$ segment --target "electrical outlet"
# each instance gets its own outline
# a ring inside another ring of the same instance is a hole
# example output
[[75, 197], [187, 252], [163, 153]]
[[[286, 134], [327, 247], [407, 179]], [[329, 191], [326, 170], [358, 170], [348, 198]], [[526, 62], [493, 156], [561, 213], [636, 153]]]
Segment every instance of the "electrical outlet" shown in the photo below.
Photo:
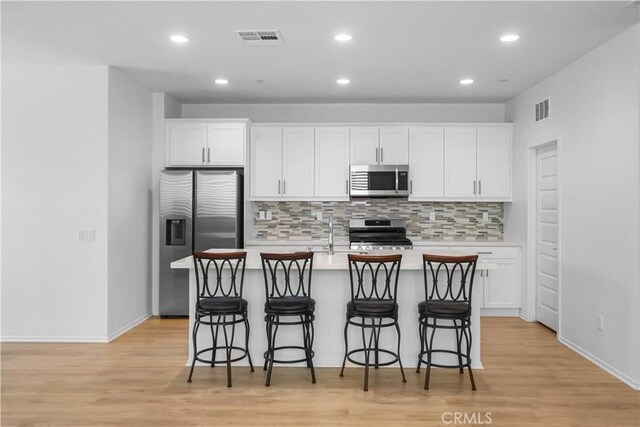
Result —
[[604, 329], [604, 319], [603, 315], [600, 314], [597, 316], [598, 320], [598, 329], [601, 331], [605, 330]]
[[80, 229], [78, 232], [78, 239], [81, 240], [94, 240], [95, 238], [95, 230], [96, 229], [93, 228], [89, 229]]
[[434, 211], [430, 212], [429, 219], [430, 221], [434, 221], [436, 220], [436, 216]]
[[267, 220], [271, 220], [272, 218], [272, 212], [269, 210], [267, 210], [266, 213], [266, 218]]
[[264, 220], [266, 219], [266, 215], [265, 211], [258, 211], [259, 215], [259, 220]]
[[488, 212], [483, 212], [482, 215], [482, 221], [484, 222], [488, 222], [489, 220]]

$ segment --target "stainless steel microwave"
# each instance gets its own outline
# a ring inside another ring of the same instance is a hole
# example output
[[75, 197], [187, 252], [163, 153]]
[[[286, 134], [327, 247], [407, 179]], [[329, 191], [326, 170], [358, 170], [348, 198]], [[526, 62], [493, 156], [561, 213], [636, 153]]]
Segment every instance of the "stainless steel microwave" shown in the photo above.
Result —
[[408, 165], [350, 165], [350, 196], [355, 197], [408, 197], [409, 193]]

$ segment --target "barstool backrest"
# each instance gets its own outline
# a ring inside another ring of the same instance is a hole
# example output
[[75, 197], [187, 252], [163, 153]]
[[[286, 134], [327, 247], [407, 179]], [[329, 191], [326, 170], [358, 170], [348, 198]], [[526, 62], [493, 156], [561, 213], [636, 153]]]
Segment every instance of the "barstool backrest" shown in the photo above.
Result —
[[352, 300], [391, 300], [395, 302], [397, 297], [397, 289], [399, 272], [402, 255], [366, 255], [348, 254]]
[[307, 298], [309, 302], [309, 309], [311, 306], [311, 280], [314, 252], [296, 252], [294, 253], [260, 253], [261, 257], [267, 298], [267, 306], [270, 307], [270, 299], [286, 297], [298, 297]]
[[[425, 295], [427, 300], [444, 301], [451, 301], [466, 302], [470, 303], [477, 260], [477, 255], [450, 256], [423, 254], [423, 262]], [[427, 280], [430, 276], [431, 280]]]
[[246, 252], [215, 253], [203, 252], [194, 252], [193, 255], [195, 269], [197, 292], [198, 299], [216, 297], [237, 297], [242, 298], [246, 257]]

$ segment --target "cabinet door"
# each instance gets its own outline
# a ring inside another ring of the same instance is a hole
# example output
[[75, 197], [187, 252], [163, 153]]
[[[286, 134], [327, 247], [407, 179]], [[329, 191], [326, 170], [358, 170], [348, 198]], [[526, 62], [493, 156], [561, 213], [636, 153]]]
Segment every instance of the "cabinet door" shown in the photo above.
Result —
[[407, 128], [380, 128], [380, 164], [395, 165], [406, 165], [409, 161], [409, 132]]
[[313, 197], [314, 187], [314, 128], [283, 128], [283, 155], [282, 159], [283, 171], [283, 196], [288, 198], [307, 197]]
[[251, 147], [251, 168], [252, 196], [254, 199], [264, 197], [281, 197], [282, 163], [282, 132], [281, 128], [257, 128], [252, 128]]
[[459, 197], [472, 198], [476, 197], [477, 186], [476, 177], [476, 128], [445, 128], [445, 142], [444, 149], [445, 157], [445, 171], [444, 193], [445, 197]]
[[350, 164], [369, 165], [379, 164], [379, 133], [378, 128], [350, 128]]
[[204, 164], [206, 159], [207, 131], [207, 125], [200, 123], [168, 123], [166, 127], [167, 149], [166, 166], [200, 166]]
[[214, 166], [235, 166], [240, 167], [244, 166], [245, 144], [245, 124], [232, 124], [208, 124], [207, 151], [207, 164]]
[[511, 166], [512, 162], [511, 149], [511, 131], [507, 128], [478, 128], [477, 132], [477, 157], [478, 197], [485, 198], [510, 198], [511, 194], [512, 170]]
[[483, 282], [484, 292], [484, 308], [518, 308], [521, 306], [520, 301], [520, 284], [519, 261], [516, 259], [501, 259], [491, 258], [486, 261], [497, 265], [497, 269], [484, 271], [484, 278]]
[[444, 196], [444, 132], [443, 128], [412, 128], [409, 132], [409, 164], [410, 194], [409, 199], [426, 197], [438, 198]]
[[333, 198], [339, 198], [347, 201], [349, 197], [349, 128], [315, 128], [315, 197]]

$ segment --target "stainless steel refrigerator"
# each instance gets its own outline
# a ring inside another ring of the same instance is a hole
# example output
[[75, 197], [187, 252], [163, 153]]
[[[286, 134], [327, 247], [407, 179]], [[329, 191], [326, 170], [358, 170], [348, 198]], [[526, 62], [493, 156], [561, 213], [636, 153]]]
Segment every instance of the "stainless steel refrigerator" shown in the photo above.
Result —
[[174, 270], [170, 268], [170, 262], [189, 256], [192, 252], [214, 248], [243, 248], [243, 178], [240, 171], [230, 170], [203, 171], [199, 170], [170, 170], [161, 172], [160, 185], [160, 263], [159, 288], [159, 309], [161, 317], [180, 317], [188, 315], [188, 272], [184, 270]]

